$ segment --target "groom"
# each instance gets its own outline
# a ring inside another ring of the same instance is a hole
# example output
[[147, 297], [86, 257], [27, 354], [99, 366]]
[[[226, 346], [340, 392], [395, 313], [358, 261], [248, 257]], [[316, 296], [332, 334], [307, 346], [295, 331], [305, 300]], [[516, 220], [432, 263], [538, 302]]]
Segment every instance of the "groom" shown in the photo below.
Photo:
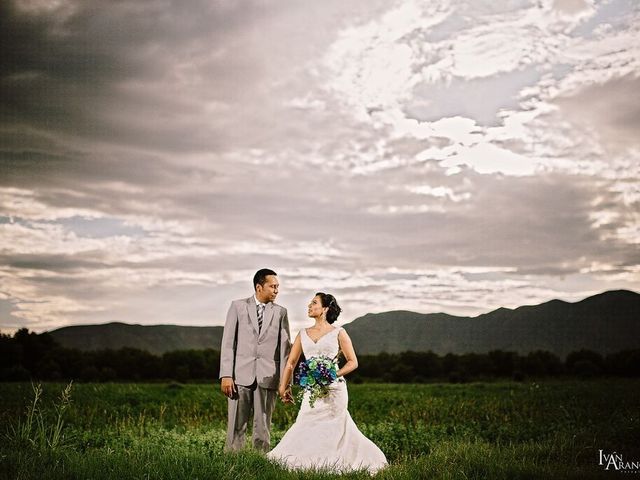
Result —
[[270, 448], [270, 436], [271, 418], [275, 403], [279, 380], [287, 361], [291, 347], [287, 311], [284, 307], [273, 303], [278, 293], [279, 284], [276, 272], [269, 269], [261, 269], [254, 275], [253, 284], [255, 292], [250, 298], [232, 301], [228, 312], [222, 338], [220, 368], [221, 390], [228, 398], [228, 424], [225, 451], [237, 451], [243, 447], [250, 413], [253, 409], [253, 444], [255, 448], [267, 452]]

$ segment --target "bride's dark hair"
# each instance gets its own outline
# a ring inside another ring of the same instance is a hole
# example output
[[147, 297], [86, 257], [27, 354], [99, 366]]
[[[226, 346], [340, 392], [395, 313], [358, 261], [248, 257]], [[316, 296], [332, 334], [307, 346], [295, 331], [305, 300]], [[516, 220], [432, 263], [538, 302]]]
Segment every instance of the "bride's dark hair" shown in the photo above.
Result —
[[320, 298], [322, 307], [324, 308], [328, 308], [326, 315], [326, 319], [329, 324], [333, 324], [337, 319], [342, 310], [338, 304], [334, 296], [330, 294], [328, 294], [321, 292], [315, 294]]

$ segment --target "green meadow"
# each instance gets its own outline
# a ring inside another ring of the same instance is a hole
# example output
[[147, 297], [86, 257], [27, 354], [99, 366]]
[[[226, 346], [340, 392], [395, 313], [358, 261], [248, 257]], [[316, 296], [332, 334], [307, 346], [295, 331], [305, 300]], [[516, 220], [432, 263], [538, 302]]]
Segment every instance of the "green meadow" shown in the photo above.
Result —
[[[592, 379], [454, 384], [349, 384], [349, 410], [359, 428], [384, 451], [391, 465], [374, 477], [382, 479], [459, 479], [608, 478], [623, 474], [598, 465], [598, 451], [621, 453], [627, 461], [640, 461], [640, 379]], [[44, 383], [40, 387], [28, 383], [0, 383], [0, 478], [23, 479], [130, 479], [207, 479], [338, 478], [322, 472], [286, 472], [249, 448], [238, 454], [223, 454], [226, 418], [226, 400], [219, 391], [218, 384], [62, 383]], [[278, 441], [295, 418], [298, 408], [277, 404], [272, 429], [272, 446]], [[359, 472], [341, 478], [370, 478], [366, 473]]]

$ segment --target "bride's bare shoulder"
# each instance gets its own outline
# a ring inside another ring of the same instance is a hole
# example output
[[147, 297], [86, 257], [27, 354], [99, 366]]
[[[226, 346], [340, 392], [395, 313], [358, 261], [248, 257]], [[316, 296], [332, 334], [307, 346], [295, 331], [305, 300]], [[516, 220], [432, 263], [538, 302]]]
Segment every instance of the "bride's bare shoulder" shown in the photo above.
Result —
[[350, 340], [350, 338], [346, 330], [342, 327], [338, 327], [338, 339], [343, 340], [341, 339]]

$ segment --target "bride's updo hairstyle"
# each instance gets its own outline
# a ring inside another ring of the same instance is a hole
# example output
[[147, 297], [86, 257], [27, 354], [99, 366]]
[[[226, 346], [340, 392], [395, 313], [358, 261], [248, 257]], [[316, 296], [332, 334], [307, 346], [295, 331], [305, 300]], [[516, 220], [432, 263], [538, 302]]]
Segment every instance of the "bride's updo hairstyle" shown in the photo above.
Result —
[[326, 319], [329, 324], [333, 324], [337, 319], [342, 310], [338, 303], [333, 295], [320, 292], [315, 294], [321, 299], [321, 304], [323, 308], [328, 308], [326, 315]]

